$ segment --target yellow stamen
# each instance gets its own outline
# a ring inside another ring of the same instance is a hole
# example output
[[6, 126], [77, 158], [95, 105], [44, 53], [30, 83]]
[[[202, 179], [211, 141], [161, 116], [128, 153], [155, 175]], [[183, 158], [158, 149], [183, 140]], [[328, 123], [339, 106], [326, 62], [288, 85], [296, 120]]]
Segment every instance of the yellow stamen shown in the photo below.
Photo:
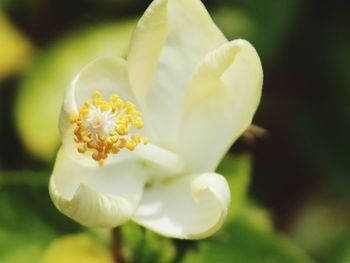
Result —
[[74, 115], [72, 116], [71, 117], [70, 115], [69, 120], [72, 124], [78, 121], [79, 117], [80, 116]]
[[131, 136], [132, 139], [135, 143], [139, 144], [141, 142], [141, 138], [140, 134], [135, 134]]
[[78, 152], [81, 153], [85, 153], [87, 149], [85, 146], [81, 146], [83, 147], [78, 147]]
[[126, 148], [131, 151], [132, 151], [136, 148], [137, 144], [136, 142], [132, 141], [127, 141], [125, 147]]
[[144, 146], [145, 145], [149, 144], [149, 140], [148, 137], [144, 136], [142, 139], [143, 141]]
[[117, 154], [124, 148], [133, 151], [141, 142], [146, 146], [149, 142], [148, 137], [143, 137], [139, 134], [129, 134], [134, 129], [141, 129], [144, 124], [141, 117], [142, 113], [136, 109], [135, 105], [129, 101], [124, 102], [118, 95], [111, 95], [108, 102], [104, 100], [100, 92], [94, 91], [91, 99], [87, 99], [79, 111], [79, 115], [69, 116], [69, 121], [76, 126], [74, 130], [74, 140], [77, 144], [77, 149], [79, 153], [83, 154], [87, 152], [91, 155], [91, 158], [98, 162], [101, 167], [110, 154]]
[[118, 142], [118, 145], [120, 149], [125, 147], [127, 140], [124, 138], [120, 138]]
[[92, 98], [101, 98], [101, 93], [97, 91], [94, 91], [92, 94]]

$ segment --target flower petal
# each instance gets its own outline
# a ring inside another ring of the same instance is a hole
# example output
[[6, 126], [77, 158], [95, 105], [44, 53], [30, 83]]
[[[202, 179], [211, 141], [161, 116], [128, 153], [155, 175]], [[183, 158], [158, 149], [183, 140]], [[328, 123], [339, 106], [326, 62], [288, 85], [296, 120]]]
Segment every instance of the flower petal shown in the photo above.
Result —
[[213, 234], [221, 227], [225, 218], [230, 201], [230, 191], [226, 179], [221, 175], [214, 173], [206, 173], [198, 175], [185, 176], [179, 179], [152, 186], [148, 189], [146, 189], [141, 202], [133, 218], [134, 221], [161, 234], [166, 236], [184, 239], [197, 239], [204, 238]]
[[191, 73], [199, 61], [208, 53], [227, 41], [223, 35], [213, 22], [200, 0], [156, 0], [149, 7], [139, 21], [132, 38], [128, 59], [129, 75], [131, 86], [144, 111], [147, 110], [146, 121], [151, 122], [153, 126], [155, 135], [151, 139], [156, 140], [157, 144], [176, 149], [180, 118], [186, 85]]
[[108, 227], [112, 228], [121, 224], [128, 220], [133, 214], [139, 202], [142, 195], [145, 178], [145, 173], [140, 164], [135, 161], [113, 162], [113, 164], [106, 164], [102, 167], [95, 166], [91, 166], [89, 162], [86, 163], [71, 157], [70, 153], [66, 151], [62, 146], [58, 153], [53, 173], [51, 177], [49, 188], [51, 197], [56, 207], [64, 214], [85, 226]]
[[156, 173], [158, 174], [167, 175], [172, 175], [181, 173], [185, 167], [185, 162], [182, 157], [177, 154], [157, 146], [153, 144], [148, 144], [146, 145], [140, 145], [134, 150], [134, 154], [141, 158], [145, 161], [155, 164], [157, 166], [159, 166], [157, 170], [162, 169]]
[[184, 158], [190, 162], [190, 166], [195, 172], [214, 171], [223, 156], [237, 138], [247, 129], [251, 122], [260, 100], [263, 76], [261, 64], [258, 56], [254, 48], [247, 41], [241, 40], [236, 40], [227, 43], [207, 55], [196, 69], [189, 84], [185, 104], [185, 108], [183, 116], [181, 135], [182, 142], [180, 142], [181, 148], [180, 153]]

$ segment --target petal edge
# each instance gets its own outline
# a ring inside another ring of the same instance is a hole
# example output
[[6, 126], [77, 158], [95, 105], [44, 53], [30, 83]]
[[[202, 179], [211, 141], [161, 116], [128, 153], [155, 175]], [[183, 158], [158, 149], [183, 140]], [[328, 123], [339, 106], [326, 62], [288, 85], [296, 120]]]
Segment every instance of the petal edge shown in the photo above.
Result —
[[144, 183], [146, 178], [141, 166], [136, 160], [113, 162], [102, 167], [94, 166], [81, 160], [73, 158], [62, 146], [58, 153], [54, 169], [50, 179], [49, 188], [49, 192], [52, 200], [57, 208], [64, 214], [76, 221], [86, 226], [103, 227], [111, 228], [120, 225], [129, 219], [133, 214], [142, 196]]
[[[202, 172], [215, 170], [220, 161], [235, 140], [249, 127], [260, 100], [262, 85], [263, 74], [260, 60], [254, 48], [248, 41], [238, 39], [227, 43], [208, 54], [198, 66], [193, 74], [188, 88], [182, 120], [182, 130], [181, 137], [183, 141], [180, 152], [186, 159], [190, 161], [193, 171], [197, 171]], [[207, 148], [206, 152], [198, 149], [203, 149], [203, 144]]]
[[193, 175], [185, 176], [180, 179], [178, 178], [173, 181], [163, 185], [154, 186], [153, 189], [146, 190], [143, 198], [133, 218], [134, 221], [162, 235], [175, 238], [184, 239], [201, 239], [210, 236], [220, 229], [226, 217], [228, 208], [230, 201], [230, 191], [226, 179], [221, 175], [214, 173], [206, 173], [198, 175]]

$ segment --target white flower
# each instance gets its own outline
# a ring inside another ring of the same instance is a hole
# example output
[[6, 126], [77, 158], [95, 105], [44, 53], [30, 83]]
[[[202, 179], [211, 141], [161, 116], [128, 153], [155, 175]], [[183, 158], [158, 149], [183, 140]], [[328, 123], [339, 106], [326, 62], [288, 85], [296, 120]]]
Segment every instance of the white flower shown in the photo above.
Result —
[[[259, 102], [262, 84], [262, 70], [259, 58], [254, 48], [245, 40], [228, 41], [213, 22], [200, 0], [156, 0], [149, 7], [138, 23], [132, 38], [127, 62], [120, 58], [100, 58], [85, 66], [66, 90], [60, 121], [62, 143], [50, 182], [50, 194], [57, 208], [63, 213], [86, 226], [116, 227], [130, 219], [163, 235], [177, 238], [194, 239], [207, 237], [219, 229], [225, 218], [230, 201], [230, 190], [224, 177], [214, 172], [216, 167], [232, 144], [250, 124]], [[112, 103], [104, 100], [116, 93], [124, 102], [112, 109]], [[125, 101], [131, 101], [132, 113], [126, 124]], [[97, 103], [85, 102], [94, 92]], [[142, 139], [139, 134], [135, 135], [136, 128], [150, 140]], [[144, 127], [139, 117], [141, 111]], [[96, 152], [102, 143], [103, 149]], [[121, 121], [115, 126], [117, 117]], [[88, 139], [83, 134], [90, 134]]]

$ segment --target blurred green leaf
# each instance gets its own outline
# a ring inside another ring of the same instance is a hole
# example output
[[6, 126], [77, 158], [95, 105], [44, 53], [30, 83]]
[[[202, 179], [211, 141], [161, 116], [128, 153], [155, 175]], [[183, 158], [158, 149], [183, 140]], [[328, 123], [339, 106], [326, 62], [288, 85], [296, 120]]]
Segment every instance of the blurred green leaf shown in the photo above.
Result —
[[33, 47], [29, 40], [11, 24], [7, 17], [0, 11], [0, 41], [1, 45], [0, 52], [0, 80], [13, 74], [23, 69], [28, 63], [31, 56]]
[[87, 63], [101, 56], [126, 56], [130, 36], [135, 23], [134, 21], [130, 21], [98, 26], [82, 32], [77, 32], [56, 43], [39, 57], [25, 77], [21, 81], [15, 108], [16, 120], [19, 133], [28, 151], [38, 158], [45, 160], [51, 160], [55, 153], [59, 144], [59, 136], [58, 125], [59, 113], [63, 98], [63, 93], [65, 88], [69, 83], [77, 72]]
[[29, 204], [17, 196], [12, 196], [8, 193], [4, 193], [3, 190], [0, 196], [1, 201], [0, 210], [1, 215], [0, 220], [0, 262], [22, 263], [27, 262], [38, 262], [39, 257], [41, 256], [46, 246], [46, 243], [55, 237], [54, 230], [44, 222], [35, 212], [30, 209], [30, 204]]
[[[226, 223], [223, 230], [217, 235], [208, 240], [204, 240], [199, 243], [197, 251], [191, 251], [185, 258], [185, 263], [205, 263], [224, 262], [265, 263], [302, 263], [313, 262], [304, 253], [289, 240], [281, 234], [276, 233], [269, 227], [263, 227], [260, 222], [250, 217], [261, 213], [261, 209], [260, 211], [255, 211], [239, 213], [233, 221]], [[257, 208], [251, 207], [245, 208], [254, 210]], [[263, 221], [267, 221], [266, 217]]]
[[[6, 254], [3, 258], [1, 254], [0, 253], [0, 258], [2, 263], [16, 263], [33, 262], [33, 263], [42, 261], [38, 260], [42, 257], [44, 249], [44, 245], [39, 244], [35, 243], [29, 243], [31, 244], [22, 245], [19, 247]], [[7, 235], [3, 236], [1, 237], [7, 237], [5, 236]]]
[[272, 0], [229, 0], [220, 2], [213, 11], [213, 18], [220, 28], [229, 39], [243, 38], [253, 43], [262, 59], [266, 63], [270, 57], [276, 54], [286, 39], [287, 35], [291, 30], [297, 21], [299, 8], [302, 1], [298, 0], [291, 1], [289, 0], [282, 0], [278, 1]]
[[65, 236], [55, 240], [51, 243], [44, 256], [42, 262], [45, 263], [108, 263], [112, 263], [114, 262], [110, 252], [90, 236], [86, 234], [78, 234]]
[[344, 232], [344, 234], [342, 238], [338, 240], [334, 243], [330, 247], [325, 250], [324, 255], [324, 257], [318, 262], [322, 262], [329, 263], [327, 262], [336, 263], [349, 263], [350, 261], [350, 229], [347, 230], [349, 231]]
[[36, 186], [47, 187], [49, 180], [49, 174], [48, 172], [44, 172], [22, 171], [0, 171], [0, 188], [6, 186]]
[[149, 262], [156, 263], [170, 263], [175, 257], [176, 252], [175, 247], [171, 240], [171, 239], [161, 236], [140, 226], [134, 223], [130, 222], [122, 226], [122, 232], [123, 252], [129, 263], [130, 262], [145, 263]]
[[73, 232], [79, 230], [79, 226], [63, 216], [53, 207], [46, 188], [29, 186], [13, 186], [0, 186], [0, 262], [19, 263], [38, 262], [46, 249], [48, 242], [65, 233]]
[[271, 216], [268, 210], [265, 209], [252, 200], [248, 199], [241, 207], [239, 211], [239, 215], [244, 218], [248, 222], [255, 227], [266, 231], [273, 231], [273, 227], [272, 220]]
[[250, 156], [246, 154], [240, 155], [230, 155], [228, 154], [223, 160], [220, 164], [217, 170], [219, 174], [221, 174], [225, 176], [229, 184], [231, 192], [231, 202], [228, 214], [228, 220], [232, 219], [237, 213], [242, 204], [245, 200], [248, 190], [250, 181], [251, 169], [251, 160]]
[[213, 18], [219, 27], [229, 39], [246, 38], [251, 36], [256, 26], [249, 13], [244, 10], [238, 8], [231, 5], [220, 7], [213, 10]]
[[320, 262], [340, 262], [340, 255], [344, 254], [346, 250], [350, 250], [350, 213], [346, 210], [346, 206], [334, 201], [332, 202], [326, 199], [315, 198], [317, 199], [309, 201], [303, 208], [295, 219], [290, 231], [290, 236], [311, 255]]

